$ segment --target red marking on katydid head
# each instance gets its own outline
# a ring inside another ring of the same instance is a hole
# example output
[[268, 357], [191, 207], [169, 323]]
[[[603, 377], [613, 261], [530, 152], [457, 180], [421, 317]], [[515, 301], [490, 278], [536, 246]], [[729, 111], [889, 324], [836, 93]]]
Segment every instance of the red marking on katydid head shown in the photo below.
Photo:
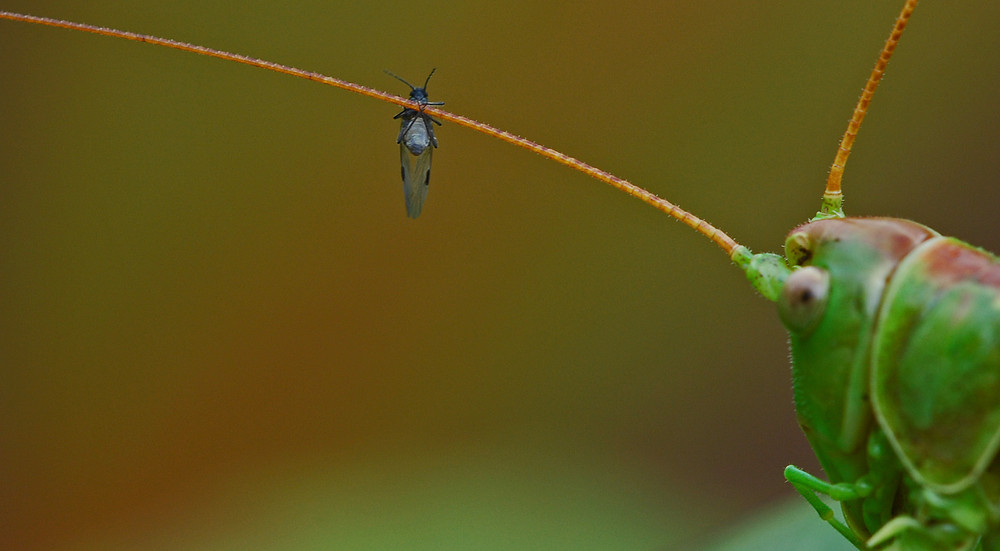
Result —
[[873, 218], [841, 218], [820, 220], [804, 224], [792, 230], [788, 237], [799, 235], [798, 240], [802, 248], [797, 254], [801, 264], [805, 264], [820, 249], [840, 243], [850, 246], [865, 246], [870, 249], [877, 251], [886, 258], [901, 259], [922, 242], [939, 235], [925, 226], [903, 219], [871, 217]]

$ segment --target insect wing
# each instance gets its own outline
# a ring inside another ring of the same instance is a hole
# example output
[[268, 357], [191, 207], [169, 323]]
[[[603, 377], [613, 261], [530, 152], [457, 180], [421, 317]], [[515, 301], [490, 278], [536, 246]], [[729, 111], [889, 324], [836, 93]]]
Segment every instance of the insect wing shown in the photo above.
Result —
[[[410, 218], [417, 218], [420, 214], [428, 192], [433, 147], [428, 146], [423, 148], [419, 155], [412, 154], [408, 148], [405, 140], [400, 143], [401, 168], [403, 187], [407, 213]], [[421, 125], [421, 121], [417, 120], [413, 125]]]

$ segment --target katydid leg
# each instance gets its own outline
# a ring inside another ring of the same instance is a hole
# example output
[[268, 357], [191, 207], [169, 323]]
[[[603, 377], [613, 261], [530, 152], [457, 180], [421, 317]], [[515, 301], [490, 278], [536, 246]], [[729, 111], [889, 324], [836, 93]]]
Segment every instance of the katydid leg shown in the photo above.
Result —
[[840, 533], [858, 549], [863, 551], [869, 549], [848, 526], [836, 518], [833, 510], [819, 498], [818, 494], [826, 495], [838, 502], [864, 498], [868, 491], [869, 487], [845, 483], [833, 484], [820, 479], [792, 465], [785, 467], [784, 474], [786, 479], [812, 506], [823, 520], [829, 524]]

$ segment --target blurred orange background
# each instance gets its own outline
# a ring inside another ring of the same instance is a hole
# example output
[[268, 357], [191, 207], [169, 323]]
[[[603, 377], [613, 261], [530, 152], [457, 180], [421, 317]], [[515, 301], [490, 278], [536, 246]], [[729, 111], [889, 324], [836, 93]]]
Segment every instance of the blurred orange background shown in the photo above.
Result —
[[[448, 123], [439, 130], [431, 189], [421, 219], [406, 219], [399, 177], [397, 107], [294, 78], [161, 48], [7, 21], [0, 22], [0, 184], [0, 282], [0, 537], [13, 549], [701, 549], [755, 511], [797, 496], [781, 479], [786, 463], [819, 470], [794, 420], [785, 336], [776, 315], [708, 241], [635, 200], [536, 156]], [[418, 84], [437, 66], [427, 91], [447, 109], [519, 133], [631, 180], [712, 221], [753, 249], [778, 251], [786, 232], [815, 212], [829, 163], [858, 94], [898, 11], [898, 2], [833, 2], [542, 3], [370, 2], [6, 2], [2, 8], [159, 35], [292, 65], [405, 95], [407, 88], [381, 72], [385, 67]], [[1000, 4], [927, 2], [919, 7], [863, 128], [844, 179], [849, 214], [907, 216], [996, 252], [1000, 132]]]

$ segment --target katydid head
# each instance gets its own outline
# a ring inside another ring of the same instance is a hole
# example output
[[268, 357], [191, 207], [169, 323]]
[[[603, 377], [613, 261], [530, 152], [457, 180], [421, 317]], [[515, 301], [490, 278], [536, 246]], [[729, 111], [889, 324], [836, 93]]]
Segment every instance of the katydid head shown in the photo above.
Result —
[[[777, 302], [779, 315], [790, 336], [794, 399], [799, 423], [831, 481], [858, 481], [870, 473], [868, 449], [875, 419], [871, 402], [870, 361], [884, 291], [891, 275], [904, 257], [920, 244], [938, 234], [913, 222], [889, 219], [845, 219], [842, 209], [841, 179], [851, 147], [874, 92], [916, 2], [910, 0], [903, 8], [870, 76], [839, 147], [826, 186], [820, 211], [810, 222], [791, 230], [785, 242], [785, 258], [764, 254], [752, 254], [742, 246], [732, 252], [731, 257], [745, 272], [752, 284], [768, 299]], [[843, 533], [861, 548], [862, 544], [852, 534], [877, 530], [884, 521], [862, 520], [861, 506], [856, 503], [844, 511], [851, 528], [842, 525]]]
[[778, 302], [779, 314], [790, 336], [793, 365], [794, 393], [799, 422], [831, 477], [852, 481], [863, 470], [865, 442], [871, 420], [871, 407], [868, 401], [869, 356], [883, 295], [887, 282], [901, 260], [920, 244], [939, 234], [915, 222], [885, 218], [846, 218], [814, 221], [794, 229], [786, 240], [786, 255], [793, 263], [793, 271], [787, 279]]

